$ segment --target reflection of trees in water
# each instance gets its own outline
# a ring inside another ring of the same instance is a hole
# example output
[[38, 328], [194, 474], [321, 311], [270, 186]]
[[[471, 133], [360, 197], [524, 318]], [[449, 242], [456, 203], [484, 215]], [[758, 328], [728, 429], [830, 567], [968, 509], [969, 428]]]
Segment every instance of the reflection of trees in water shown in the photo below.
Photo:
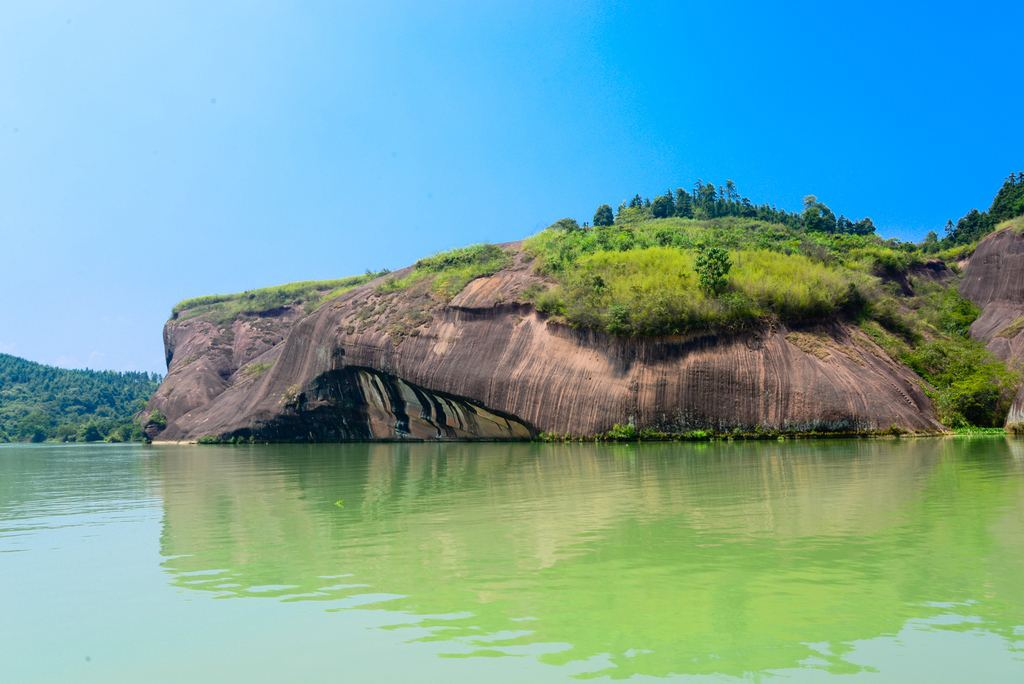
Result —
[[[557, 445], [501, 444], [294, 446], [182, 449], [159, 459], [166, 513], [161, 548], [176, 584], [230, 595], [329, 600], [376, 592], [402, 596], [379, 607], [419, 615], [436, 640], [476, 640], [486, 652], [533, 644], [568, 645], [543, 659], [556, 664], [605, 655], [611, 674], [736, 673], [795, 666], [813, 655], [835, 672], [856, 669], [842, 658], [853, 641], [897, 632], [908, 620], [952, 612], [981, 617], [981, 626], [1012, 640], [1015, 627], [1024, 623], [1024, 552], [1022, 463], [1002, 440], [923, 440], [656, 445]], [[829, 643], [830, 657], [805, 644]], [[512, 635], [501, 642], [483, 638], [502, 631]]]
[[5, 446], [0, 456], [0, 521], [18, 520], [29, 514], [33, 518], [44, 515], [76, 515], [86, 511], [93, 512], [122, 510], [127, 500], [145, 499], [149, 495], [147, 482], [142, 477], [144, 459], [139, 459], [139, 445], [81, 444], [67, 445], [45, 444], [33, 445], [13, 444]]

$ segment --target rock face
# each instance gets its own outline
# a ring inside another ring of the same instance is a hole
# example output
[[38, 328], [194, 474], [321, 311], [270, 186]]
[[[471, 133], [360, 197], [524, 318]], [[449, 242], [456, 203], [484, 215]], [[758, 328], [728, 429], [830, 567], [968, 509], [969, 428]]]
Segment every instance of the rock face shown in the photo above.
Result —
[[163, 382], [150, 401], [149, 410], [158, 409], [172, 420], [213, 401], [230, 386], [246, 378], [259, 363], [271, 363], [276, 356], [278, 347], [294, 324], [304, 314], [299, 307], [284, 307], [258, 316], [220, 323], [183, 314], [168, 321], [163, 333], [168, 372]]
[[857, 328], [837, 321], [795, 331], [778, 325], [742, 334], [632, 339], [571, 328], [543, 317], [523, 301], [523, 290], [542, 281], [514, 243], [512, 265], [494, 275], [473, 280], [448, 303], [433, 295], [428, 281], [391, 293], [380, 288], [381, 279], [347, 292], [308, 315], [295, 306], [221, 325], [183, 313], [164, 327], [169, 373], [147, 408], [164, 413], [168, 425], [155, 437], [159, 440], [191, 440], [207, 435], [277, 441], [335, 441], [355, 439], [520, 439], [546, 432], [567, 435], [596, 435], [619, 423], [676, 433], [694, 430], [860, 431], [898, 429], [920, 433], [942, 430], [914, 374], [888, 356]]
[[[979, 243], [964, 272], [960, 293], [981, 308], [982, 312], [971, 328], [972, 336], [985, 342], [988, 349], [1012, 367], [1019, 366], [1024, 356], [1024, 237], [1016, 229], [1008, 228], [991, 234]], [[1020, 389], [1007, 416], [1007, 427], [1024, 426], [1024, 388]]]

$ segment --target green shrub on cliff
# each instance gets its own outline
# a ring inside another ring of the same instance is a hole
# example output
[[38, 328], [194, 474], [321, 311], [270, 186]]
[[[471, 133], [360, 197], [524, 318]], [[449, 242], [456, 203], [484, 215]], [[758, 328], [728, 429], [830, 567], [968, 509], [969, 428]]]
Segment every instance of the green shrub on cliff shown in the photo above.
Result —
[[886, 297], [874, 302], [869, 313], [871, 318], [861, 322], [861, 328], [892, 357], [913, 369], [926, 383], [926, 391], [933, 400], [940, 420], [950, 427], [977, 426], [1002, 426], [1021, 375], [1009, 369], [980, 342], [969, 337], [969, 328], [979, 313], [977, 307], [958, 294], [955, 287], [936, 284], [919, 284], [917, 296], [901, 299]]
[[967, 338], [951, 338], [930, 341], [913, 348], [902, 356], [903, 360], [933, 386], [933, 395], [940, 418], [944, 424], [954, 427], [970, 425], [985, 427], [1001, 426], [1012, 401], [1015, 389], [1020, 380], [1019, 375], [1009, 370], [978, 342]]
[[698, 249], [694, 266], [701, 289], [706, 293], [712, 295], [720, 294], [725, 288], [729, 271], [732, 265], [727, 252], [722, 248], [711, 246], [705, 246]]
[[167, 419], [163, 412], [159, 409], [155, 409], [147, 416], [146, 423], [154, 426], [162, 430], [167, 427]]
[[937, 295], [932, 295], [933, 305], [924, 309], [925, 316], [933, 325], [946, 334], [968, 339], [971, 326], [980, 313], [980, 309], [970, 301], [960, 295], [953, 286], [939, 291]]

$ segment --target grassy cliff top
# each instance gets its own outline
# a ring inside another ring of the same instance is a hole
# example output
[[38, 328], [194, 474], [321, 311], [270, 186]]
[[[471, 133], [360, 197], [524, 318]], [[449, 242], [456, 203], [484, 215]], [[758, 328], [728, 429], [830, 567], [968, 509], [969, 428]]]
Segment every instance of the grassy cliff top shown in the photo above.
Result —
[[1019, 234], [1024, 234], [1024, 216], [1019, 216], [1019, 217], [1008, 219], [997, 224], [994, 231], [1012, 230]]
[[311, 312], [324, 303], [383, 274], [385, 272], [369, 272], [365, 274], [330, 280], [303, 281], [227, 294], [206, 295], [183, 300], [172, 308], [172, 319], [186, 319], [198, 317], [220, 323], [227, 322], [241, 316], [254, 315], [287, 306], [301, 306]]
[[[571, 324], [621, 335], [664, 335], [703, 330], [744, 328], [772, 318], [796, 322], [822, 319], [845, 313], [849, 317], [857, 316], [870, 304], [888, 299], [901, 286], [885, 284], [906, 280], [907, 274], [935, 258], [912, 244], [886, 240], [873, 235], [808, 231], [803, 227], [742, 217], [703, 219], [674, 217], [627, 221], [585, 229], [562, 221], [523, 242], [525, 251], [535, 257], [536, 269], [556, 285], [530, 294], [539, 310], [565, 319]], [[709, 259], [719, 261], [717, 274]]]

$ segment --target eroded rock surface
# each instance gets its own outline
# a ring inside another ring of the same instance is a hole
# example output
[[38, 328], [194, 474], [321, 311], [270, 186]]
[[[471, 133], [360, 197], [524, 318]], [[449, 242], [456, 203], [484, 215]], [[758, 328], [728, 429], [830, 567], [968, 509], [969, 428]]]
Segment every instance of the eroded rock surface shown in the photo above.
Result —
[[273, 364], [282, 342], [294, 324], [304, 313], [300, 307], [284, 307], [258, 316], [253, 316], [223, 323], [185, 315], [173, 318], [165, 324], [163, 334], [168, 373], [149, 403], [147, 414], [157, 407], [168, 419], [171, 428], [175, 420], [198, 408], [208, 405], [233, 384], [241, 382]]

